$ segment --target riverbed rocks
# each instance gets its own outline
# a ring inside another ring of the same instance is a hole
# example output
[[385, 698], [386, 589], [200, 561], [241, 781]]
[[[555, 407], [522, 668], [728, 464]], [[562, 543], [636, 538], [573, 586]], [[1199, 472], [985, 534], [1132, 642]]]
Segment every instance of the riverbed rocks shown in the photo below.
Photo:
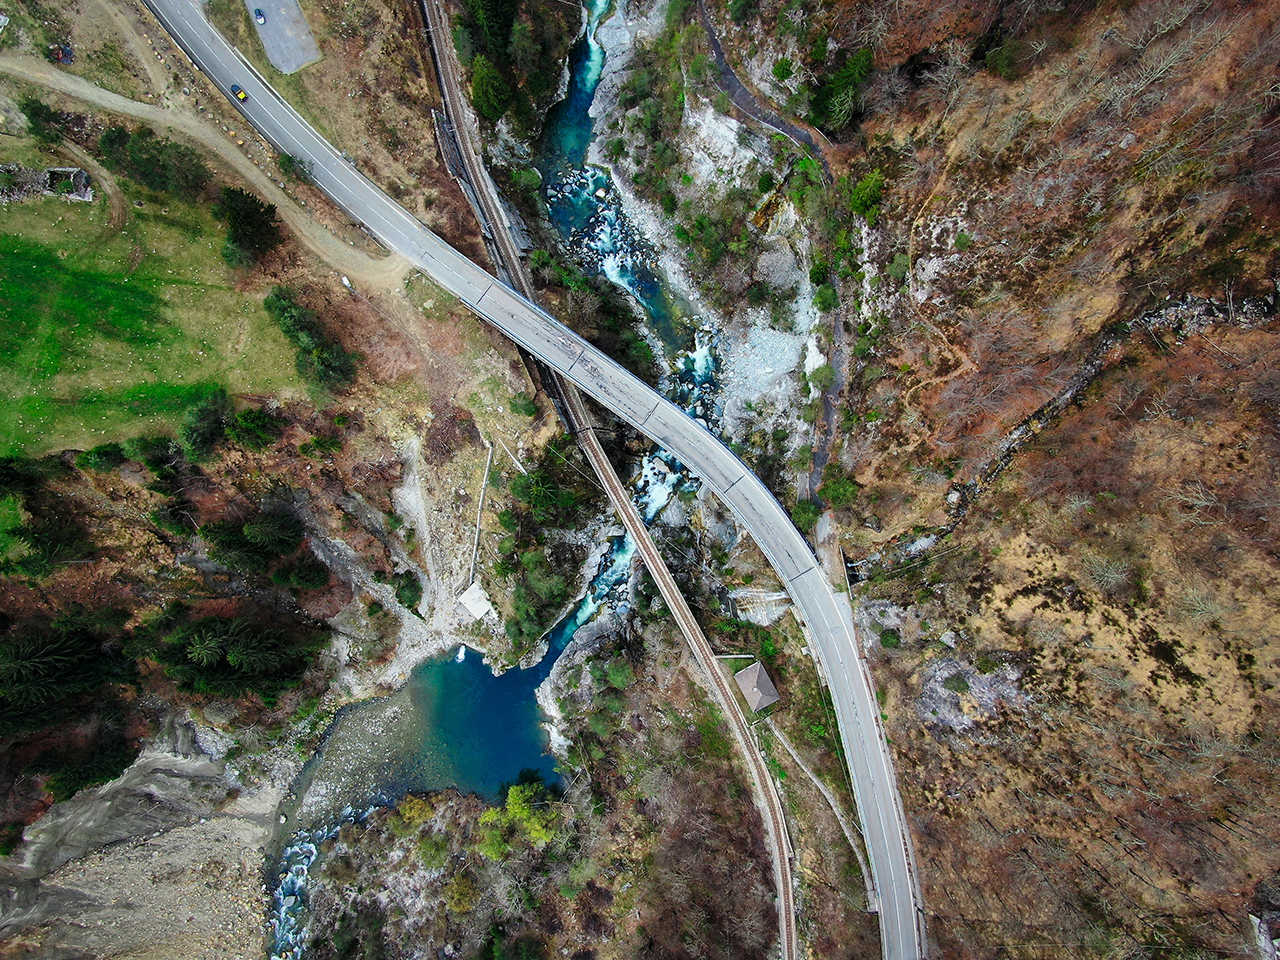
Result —
[[47, 815], [31, 827], [14, 863], [4, 865], [1, 885], [9, 891], [0, 898], [0, 937], [32, 956], [147, 956], [180, 956], [206, 960], [259, 957], [261, 948], [261, 864], [279, 791], [271, 787], [235, 796], [238, 786], [224, 766], [200, 749], [195, 723], [171, 716], [120, 778], [54, 806]]

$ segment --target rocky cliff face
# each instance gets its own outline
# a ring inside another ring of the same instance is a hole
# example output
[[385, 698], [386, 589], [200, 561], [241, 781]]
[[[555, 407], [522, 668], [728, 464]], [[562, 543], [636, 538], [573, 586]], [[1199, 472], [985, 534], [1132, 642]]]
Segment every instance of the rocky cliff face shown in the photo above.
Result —
[[[6, 650], [28, 651], [30, 636], [56, 635], [74, 657], [66, 673], [74, 679], [85, 661], [88, 674], [45, 719], [6, 708], [0, 779], [12, 856], [2, 861], [9, 893], [0, 912], [0, 934], [23, 955], [137, 955], [257, 956], [262, 945], [262, 864], [282, 795], [339, 704], [400, 685], [420, 659], [464, 642], [481, 649], [505, 639], [497, 613], [474, 621], [456, 601], [469, 582], [477, 503], [488, 457], [477, 424], [521, 455], [542, 443], [506, 407], [521, 383], [510, 358], [462, 318], [423, 316], [419, 303], [389, 297], [361, 308], [341, 302], [342, 336], [373, 343], [355, 383], [326, 409], [253, 399], [273, 417], [279, 436], [255, 448], [228, 437], [213, 454], [195, 463], [176, 444], [144, 442], [78, 459], [73, 451], [41, 461], [5, 460], [4, 482], [23, 496], [30, 524], [56, 517], [77, 534], [75, 562], [54, 562], [47, 571], [1, 577]], [[202, 677], [169, 652], [185, 624], [245, 624], [262, 647], [298, 630], [321, 641], [264, 688]], [[401, 318], [414, 333], [373, 337], [389, 316]], [[245, 524], [278, 546], [246, 553]], [[324, 286], [305, 291], [321, 307]], [[451, 402], [460, 389], [471, 407]], [[480, 522], [497, 528], [491, 511]]]
[[[0, 932], [21, 955], [117, 954], [123, 950], [161, 951], [182, 945], [196, 956], [247, 954], [259, 935], [255, 914], [260, 908], [260, 863], [267, 844], [277, 788], [258, 793], [250, 803], [230, 800], [241, 788], [223, 762], [202, 750], [193, 723], [168, 718], [121, 776], [101, 787], [80, 791], [27, 829], [21, 849], [3, 867], [6, 896], [0, 911]], [[207, 896], [211, 884], [220, 891], [216, 899]]]

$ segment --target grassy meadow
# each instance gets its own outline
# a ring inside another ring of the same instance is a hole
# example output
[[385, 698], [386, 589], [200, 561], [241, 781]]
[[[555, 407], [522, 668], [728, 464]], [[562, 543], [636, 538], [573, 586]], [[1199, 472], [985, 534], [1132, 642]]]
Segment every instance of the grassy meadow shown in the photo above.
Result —
[[220, 256], [222, 230], [205, 209], [159, 195], [121, 178], [124, 201], [113, 222], [110, 201], [99, 183], [93, 204], [71, 203], [51, 197], [0, 206], [0, 397], [0, 455], [36, 455], [66, 448], [86, 449], [102, 442], [175, 427], [193, 402], [217, 384], [234, 393], [300, 394], [306, 391], [295, 369], [294, 350], [262, 308], [262, 292], [242, 292]]

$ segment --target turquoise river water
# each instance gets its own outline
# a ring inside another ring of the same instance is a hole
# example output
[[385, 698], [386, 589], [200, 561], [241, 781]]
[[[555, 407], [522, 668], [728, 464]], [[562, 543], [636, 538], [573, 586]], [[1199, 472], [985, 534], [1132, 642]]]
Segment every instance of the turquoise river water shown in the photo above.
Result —
[[[406, 686], [391, 697], [349, 705], [335, 717], [318, 752], [300, 774], [293, 791], [307, 800], [288, 819], [292, 832], [284, 844], [273, 878], [269, 951], [272, 960], [298, 960], [305, 954], [308, 880], [323, 845], [344, 825], [409, 793], [454, 787], [495, 800], [501, 787], [529, 768], [537, 771], [551, 784], [559, 779], [534, 693], [576, 631], [606, 608], [623, 613], [636, 545], [628, 535], [613, 537], [583, 595], [549, 633], [549, 653], [536, 665], [494, 676], [479, 656], [461, 647], [456, 655], [422, 662], [413, 672]], [[594, 128], [589, 114], [606, 56], [595, 35], [599, 21], [610, 12], [609, 0], [589, 0], [587, 28], [571, 52], [568, 96], [550, 111], [537, 162], [551, 220], [583, 269], [597, 270], [639, 302], [651, 330], [675, 361], [668, 385], [670, 396], [694, 416], [714, 418], [715, 359], [708, 342], [682, 343], [677, 322], [684, 304], [669, 294], [653, 264], [652, 250], [624, 213], [608, 172], [586, 163]], [[646, 520], [651, 522], [678, 491], [697, 484], [672, 456], [656, 448], [639, 462], [633, 478], [635, 500]]]

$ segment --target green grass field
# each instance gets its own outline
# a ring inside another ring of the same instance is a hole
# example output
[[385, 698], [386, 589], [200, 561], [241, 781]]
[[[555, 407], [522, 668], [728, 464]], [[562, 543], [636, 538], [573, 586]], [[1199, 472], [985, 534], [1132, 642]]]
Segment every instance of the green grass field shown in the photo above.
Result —
[[260, 305], [264, 291], [240, 292], [219, 254], [223, 233], [205, 209], [178, 203], [122, 179], [128, 216], [118, 231], [109, 222], [109, 205], [101, 190], [93, 205], [43, 198], [0, 207], [0, 396], [0, 455], [20, 453], [35, 455], [67, 448], [87, 448], [102, 442], [176, 426], [193, 400], [217, 383], [232, 393], [306, 394], [294, 364], [294, 351]]

